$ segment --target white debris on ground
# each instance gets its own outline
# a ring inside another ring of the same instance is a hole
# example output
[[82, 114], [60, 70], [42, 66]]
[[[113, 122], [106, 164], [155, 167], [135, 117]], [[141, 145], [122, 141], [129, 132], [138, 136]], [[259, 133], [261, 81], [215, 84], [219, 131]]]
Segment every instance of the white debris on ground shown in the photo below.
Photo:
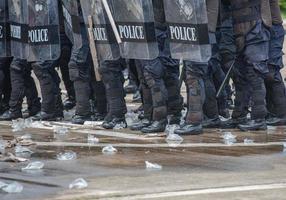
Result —
[[95, 144], [99, 143], [99, 139], [94, 135], [92, 134], [88, 134], [88, 136], [87, 140], [88, 144]]
[[124, 128], [126, 128], [126, 124], [122, 122], [118, 124], [116, 124], [116, 126], [112, 129], [116, 130], [126, 129]]
[[75, 180], [69, 185], [69, 189], [83, 189], [88, 187], [88, 183], [82, 178], [79, 178]]
[[170, 147], [176, 147], [180, 145], [184, 140], [182, 137], [176, 134], [169, 134], [166, 139], [166, 141]]
[[44, 163], [39, 161], [34, 161], [36, 162], [32, 162], [30, 163], [25, 167], [21, 169], [22, 171], [29, 170], [38, 170], [43, 169], [44, 165]]
[[102, 149], [102, 153], [106, 155], [113, 155], [117, 153], [119, 151], [111, 145], [109, 145], [107, 146]]
[[234, 145], [232, 144], [236, 143], [237, 140], [236, 139], [237, 136], [234, 135], [230, 132], [224, 132], [222, 136], [221, 136], [223, 139], [225, 144], [230, 145]]
[[77, 154], [75, 152], [71, 151], [68, 151], [64, 152], [57, 154], [57, 160], [64, 161], [74, 160], [77, 159]]
[[149, 170], [162, 170], [162, 166], [158, 164], [149, 162], [150, 161], [145, 161], [146, 169]]
[[128, 126], [130, 126], [135, 123], [139, 122], [139, 114], [131, 111], [130, 111], [125, 115], [126, 121]]
[[244, 138], [244, 144], [253, 144], [254, 142], [254, 140], [246, 138], [245, 140]]
[[15, 148], [15, 153], [17, 154], [26, 153], [33, 154], [34, 152], [29, 149], [29, 148], [21, 146], [22, 145], [17, 145]]
[[21, 193], [23, 191], [23, 187], [20, 183], [16, 182], [12, 182], [14, 183], [3, 185], [3, 187], [1, 188], [4, 192], [9, 193]]
[[12, 132], [18, 132], [22, 131], [27, 128], [43, 128], [44, 126], [41, 122], [37, 121], [34, 121], [30, 118], [26, 118], [28, 119], [22, 119], [12, 120], [12, 126], [11, 124], [12, 130]]
[[167, 135], [174, 134], [175, 130], [180, 128], [180, 126], [178, 125], [167, 125], [165, 131], [165, 132]]

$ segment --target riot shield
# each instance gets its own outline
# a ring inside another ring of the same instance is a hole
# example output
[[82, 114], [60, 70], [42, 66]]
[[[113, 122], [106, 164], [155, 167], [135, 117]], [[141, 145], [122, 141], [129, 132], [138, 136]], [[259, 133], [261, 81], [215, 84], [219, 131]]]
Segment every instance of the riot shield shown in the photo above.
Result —
[[28, 33], [28, 41], [29, 47], [28, 45], [29, 53], [27, 59], [30, 62], [34, 61], [57, 60], [60, 56], [61, 52], [60, 43], [59, 15], [58, 4], [58, 0], [29, 0], [28, 3], [29, 28]]
[[61, 4], [63, 12], [64, 20], [65, 32], [67, 36], [73, 44], [73, 46], [74, 48], [78, 48], [82, 46], [82, 40], [80, 22], [80, 17], [78, 0], [61, 0]]
[[11, 56], [22, 59], [27, 59], [28, 51], [28, 0], [8, 0], [9, 17], [10, 29], [11, 51]]
[[6, 57], [10, 56], [10, 50], [9, 35], [8, 18], [8, 1], [6, 0], [0, 0], [0, 57]]
[[158, 44], [156, 40], [154, 20], [154, 16], [152, 0], [110, 0], [110, 8], [113, 14], [114, 19], [117, 25], [119, 34], [122, 40], [122, 44], [120, 45], [121, 55], [122, 57], [130, 59], [155, 59], [159, 54]]
[[96, 48], [98, 59], [102, 61], [107, 60], [115, 60], [119, 59], [120, 55], [120, 52], [119, 47], [117, 43], [112, 29], [105, 11], [102, 4], [102, 0], [81, 0], [81, 6], [83, 13], [85, 23], [88, 29], [92, 28], [93, 38]]
[[209, 43], [208, 26], [208, 22], [206, 4], [205, 0], [163, 0], [164, 4], [166, 19], [168, 25], [170, 37], [170, 47], [172, 58], [176, 59], [180, 59], [199, 62], [206, 62], [210, 59], [211, 55], [211, 46]]

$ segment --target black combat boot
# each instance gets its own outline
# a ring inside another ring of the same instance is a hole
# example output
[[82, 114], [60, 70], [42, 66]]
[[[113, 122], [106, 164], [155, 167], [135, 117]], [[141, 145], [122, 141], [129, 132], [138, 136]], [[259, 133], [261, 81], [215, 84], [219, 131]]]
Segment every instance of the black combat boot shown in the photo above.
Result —
[[169, 121], [169, 125], [173, 125], [177, 124], [180, 125], [181, 120], [182, 116], [181, 112], [177, 112], [179, 113], [170, 116]]
[[71, 121], [73, 125], [74, 124], [82, 125], [87, 121], [93, 121], [92, 117], [90, 116], [92, 115], [87, 115], [85, 116], [81, 115], [77, 115], [77, 114], [73, 116]]
[[243, 124], [247, 122], [247, 120], [248, 122], [247, 117], [242, 117], [238, 118], [232, 118], [226, 121], [222, 121], [220, 125], [220, 128], [225, 129], [231, 129], [238, 128], [238, 127], [239, 124]]
[[112, 117], [112, 119], [111, 120], [107, 120], [103, 122], [102, 127], [106, 129], [112, 129], [116, 127], [118, 125], [122, 125], [122, 128], [127, 128], [127, 124], [125, 118], [126, 117]]
[[55, 114], [57, 113], [49, 113], [42, 111], [40, 112], [34, 116], [33, 115], [32, 120], [37, 121], [58, 121], [62, 119], [60, 118]]
[[263, 119], [258, 119], [256, 120], [251, 120], [247, 122], [244, 124], [242, 124], [238, 125], [238, 128], [242, 131], [252, 131], [267, 130], [267, 125], [265, 120]]
[[142, 133], [155, 133], [164, 132], [167, 125], [167, 121], [168, 120], [164, 119], [163, 120], [151, 122], [153, 123], [151, 125], [146, 127], [141, 130]]
[[13, 111], [9, 110], [5, 112], [0, 116], [0, 121], [9, 121], [14, 120], [20, 118], [22, 118], [22, 113], [19, 111]]
[[142, 129], [147, 127], [151, 125], [153, 123], [148, 119], [143, 119], [138, 122], [131, 125], [130, 128], [132, 131], [141, 131]]
[[220, 128], [221, 122], [220, 118], [215, 118], [213, 119], [208, 119], [204, 120], [202, 125], [204, 129], [205, 128]]
[[186, 124], [179, 129], [175, 130], [175, 132], [173, 133], [180, 135], [198, 135], [203, 133], [203, 128], [201, 124], [196, 124], [198, 125], [192, 124]]
[[285, 126], [286, 124], [286, 118], [272, 117], [268, 119], [267, 120], [266, 122], [268, 126]]

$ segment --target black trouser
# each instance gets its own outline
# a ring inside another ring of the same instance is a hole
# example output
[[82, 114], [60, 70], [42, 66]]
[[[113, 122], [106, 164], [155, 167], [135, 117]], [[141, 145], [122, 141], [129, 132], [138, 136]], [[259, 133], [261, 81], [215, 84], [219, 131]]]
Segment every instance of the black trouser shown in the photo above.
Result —
[[61, 99], [61, 94], [59, 86], [60, 84], [60, 79], [57, 72], [56, 72], [55, 68], [57, 65], [57, 61], [44, 61], [42, 62], [35, 62], [31, 63], [33, 69], [35, 74], [39, 81], [41, 89], [42, 99], [42, 104], [41, 111], [50, 114], [54, 114], [58, 112], [62, 112], [63, 109]]
[[25, 60], [18, 59], [14, 58], [11, 64], [10, 72], [11, 78], [11, 83], [12, 87], [11, 96], [9, 103], [11, 112], [20, 113], [22, 108], [23, 98], [26, 96], [27, 99], [28, 109], [31, 113], [34, 110], [39, 110], [41, 106], [36, 86], [34, 80], [31, 76], [31, 71], [32, 69], [30, 64]]
[[122, 118], [124, 117], [127, 111], [126, 103], [124, 98], [125, 94], [123, 86], [124, 82], [124, 79], [122, 71], [126, 66], [125, 60], [123, 59], [118, 59], [120, 60], [110, 61], [106, 61], [102, 62], [100, 67], [100, 71], [105, 88], [108, 107], [108, 119], [115, 117]]
[[11, 89], [10, 70], [10, 65], [12, 61], [12, 58], [10, 57], [6, 57], [8, 58], [0, 58], [0, 113], [2, 107], [3, 111], [8, 109], [9, 107], [9, 102], [11, 93]]
[[62, 44], [61, 45], [61, 55], [59, 60], [58, 63], [60, 69], [63, 82], [67, 92], [68, 97], [71, 99], [75, 99], [75, 92], [73, 84], [74, 83], [70, 80], [69, 69], [68, 65], [70, 60], [72, 48], [72, 44], [70, 43], [66, 37], [62, 36], [61, 39]]

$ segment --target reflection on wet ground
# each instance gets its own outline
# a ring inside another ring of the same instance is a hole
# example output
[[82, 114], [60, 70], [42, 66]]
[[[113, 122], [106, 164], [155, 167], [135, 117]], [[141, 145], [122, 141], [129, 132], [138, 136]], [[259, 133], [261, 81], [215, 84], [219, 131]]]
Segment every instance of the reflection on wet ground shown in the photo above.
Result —
[[[279, 163], [284, 154], [284, 142], [286, 143], [285, 127], [268, 127], [268, 131], [252, 132], [241, 132], [237, 130], [226, 130], [214, 129], [206, 130], [204, 134], [199, 136], [184, 136], [181, 144], [171, 145], [166, 142], [166, 136], [164, 133], [148, 136], [126, 130], [111, 131], [97, 130], [99, 127], [90, 128], [68, 125], [69, 129], [69, 133], [63, 134], [55, 133], [51, 124], [45, 123], [45, 127], [38, 129], [29, 128], [19, 132], [12, 132], [10, 124], [1, 122], [0, 125], [0, 140], [11, 141], [24, 135], [32, 140], [33, 144], [27, 146], [33, 153], [29, 155], [20, 155], [34, 161], [41, 161], [45, 163], [44, 169], [35, 171], [21, 171], [21, 168], [27, 166], [27, 162], [23, 163], [12, 163], [0, 162], [0, 181], [18, 181], [24, 185], [24, 194], [20, 197], [0, 194], [4, 197], [0, 199], [37, 199], [37, 196], [32, 188], [37, 185], [40, 196], [48, 199], [52, 199], [62, 195], [62, 199], [73, 199], [73, 197], [63, 195], [60, 191], [67, 191], [67, 186], [73, 179], [81, 177], [86, 177], [89, 183], [99, 179], [107, 185], [102, 185], [103, 188], [107, 187], [109, 183], [105, 183], [106, 179], [113, 177], [121, 176], [122, 180], [132, 177], [141, 176], [154, 181], [154, 183], [160, 183], [162, 177], [157, 180], [156, 174], [166, 178], [165, 173], [173, 173], [174, 177], [180, 177], [180, 174], [221, 172], [236, 173], [267, 171], [273, 168], [273, 163]], [[158, 163], [163, 166], [162, 172], [147, 173], [145, 169], [145, 161], [149, 161], [153, 163]], [[61, 161], [57, 160], [57, 154], [69, 151], [76, 152], [77, 159], [69, 161]], [[113, 155], [104, 155], [101, 149], [109, 144], [110, 144], [119, 151]], [[231, 133], [235, 138], [234, 144], [226, 144], [223, 135]], [[93, 143], [87, 140], [91, 134], [99, 140]], [[12, 147], [5, 150], [14, 154], [15, 147]], [[117, 183], [117, 187], [127, 189]], [[245, 143], [245, 139], [252, 142]], [[109, 185], [117, 189], [115, 185]], [[182, 179], [182, 183], [187, 180]], [[90, 185], [91, 188], [96, 187]]]

